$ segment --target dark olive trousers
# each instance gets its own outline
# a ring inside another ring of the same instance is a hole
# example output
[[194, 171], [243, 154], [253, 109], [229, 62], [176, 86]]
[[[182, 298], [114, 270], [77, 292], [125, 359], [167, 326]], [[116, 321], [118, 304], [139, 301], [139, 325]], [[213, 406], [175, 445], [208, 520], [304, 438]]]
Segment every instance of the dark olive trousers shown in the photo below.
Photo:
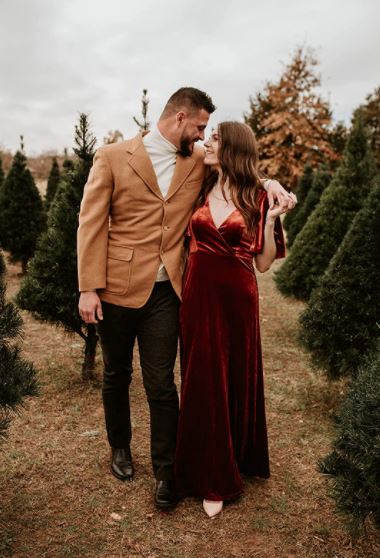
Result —
[[103, 400], [107, 433], [110, 445], [114, 448], [122, 448], [129, 447], [132, 438], [130, 411], [129, 391], [132, 375], [133, 350], [136, 338], [138, 342], [143, 381], [150, 410], [151, 442], [151, 455], [154, 474], [158, 480], [168, 480], [172, 479], [178, 419], [178, 395], [174, 380], [174, 366], [177, 352], [178, 334], [178, 320], [179, 300], [172, 287], [170, 281], [156, 283], [149, 299], [143, 307], [136, 309], [123, 307], [102, 302], [104, 319], [97, 325], [101, 343], [104, 363]]

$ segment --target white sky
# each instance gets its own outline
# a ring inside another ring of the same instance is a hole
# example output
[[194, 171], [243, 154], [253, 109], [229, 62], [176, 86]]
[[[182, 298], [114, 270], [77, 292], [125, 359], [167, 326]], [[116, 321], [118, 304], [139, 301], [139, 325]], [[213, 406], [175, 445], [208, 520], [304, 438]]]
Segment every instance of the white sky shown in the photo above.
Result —
[[149, 115], [152, 122], [158, 117], [168, 97], [181, 86], [190, 85], [208, 91], [218, 108], [210, 120], [210, 126], [224, 119], [240, 119], [249, 106], [248, 98], [263, 86], [267, 80], [276, 80], [298, 45], [305, 44], [314, 48], [319, 60], [323, 95], [330, 100], [335, 119], [349, 121], [352, 112], [380, 83], [380, 0], [71, 0], [0, 0], [0, 147], [15, 150], [19, 144], [19, 135], [24, 134], [26, 151], [31, 154], [47, 149], [61, 150], [73, 145], [73, 131], [80, 112], [88, 112], [99, 144], [109, 129], [120, 129], [126, 137], [135, 135], [137, 128], [131, 116], [139, 116], [142, 89], [147, 87], [150, 100]]

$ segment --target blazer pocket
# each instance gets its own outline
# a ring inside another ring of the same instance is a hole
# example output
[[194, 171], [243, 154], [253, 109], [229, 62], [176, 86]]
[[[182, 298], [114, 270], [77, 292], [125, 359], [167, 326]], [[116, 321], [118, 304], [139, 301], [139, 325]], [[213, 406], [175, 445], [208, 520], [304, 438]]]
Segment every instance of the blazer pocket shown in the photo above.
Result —
[[107, 268], [106, 291], [117, 294], [124, 294], [128, 291], [132, 269], [134, 248], [113, 244], [109, 244], [108, 247], [107, 264]]

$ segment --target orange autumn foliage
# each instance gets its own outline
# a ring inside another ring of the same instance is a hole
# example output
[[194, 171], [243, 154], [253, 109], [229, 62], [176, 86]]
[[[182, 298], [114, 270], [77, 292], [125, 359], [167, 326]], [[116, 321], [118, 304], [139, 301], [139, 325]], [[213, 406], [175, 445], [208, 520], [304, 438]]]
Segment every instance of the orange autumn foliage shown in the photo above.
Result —
[[257, 138], [260, 156], [260, 170], [270, 176], [279, 178], [282, 183], [294, 188], [307, 163], [315, 167], [321, 162], [332, 163], [340, 157], [332, 147], [330, 140], [333, 131], [331, 110], [328, 103], [315, 91], [320, 84], [320, 78], [314, 71], [318, 63], [310, 50], [299, 47], [277, 83], [267, 83], [263, 91], [250, 98], [250, 110], [245, 116], [245, 122], [251, 126]]

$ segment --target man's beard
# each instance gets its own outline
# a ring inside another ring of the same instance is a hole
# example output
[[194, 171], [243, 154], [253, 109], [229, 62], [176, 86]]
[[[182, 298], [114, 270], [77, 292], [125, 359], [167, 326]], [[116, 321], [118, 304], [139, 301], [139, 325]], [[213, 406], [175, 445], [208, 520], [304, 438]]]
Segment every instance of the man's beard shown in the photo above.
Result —
[[192, 155], [194, 147], [194, 143], [191, 139], [187, 137], [183, 137], [180, 142], [180, 146], [179, 153], [186, 157], [188, 157]]

